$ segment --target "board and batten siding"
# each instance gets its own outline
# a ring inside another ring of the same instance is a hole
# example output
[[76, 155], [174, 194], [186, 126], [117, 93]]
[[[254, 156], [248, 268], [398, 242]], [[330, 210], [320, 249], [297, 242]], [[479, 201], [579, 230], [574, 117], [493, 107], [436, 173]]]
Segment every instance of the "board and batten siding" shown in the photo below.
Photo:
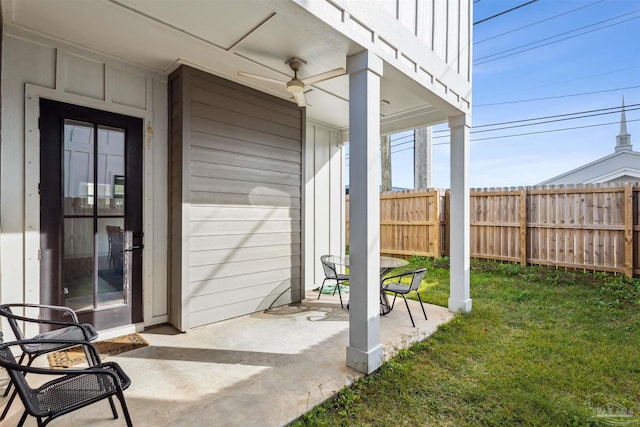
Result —
[[[40, 303], [40, 257], [45, 255], [41, 253], [40, 228], [40, 195], [38, 189], [40, 178], [40, 137], [38, 125], [40, 99], [47, 99], [144, 119], [143, 176], [143, 221], [144, 240], [142, 285], [144, 298], [142, 309], [145, 327], [168, 322], [167, 279], [166, 269], [167, 251], [167, 221], [166, 217], [167, 195], [167, 79], [165, 75], [147, 70], [102, 54], [18, 28], [5, 22], [2, 31], [2, 79], [0, 91], [2, 95], [1, 126], [2, 151], [0, 158], [0, 216], [3, 222], [0, 237], [0, 270], [2, 274], [0, 285], [0, 300], [6, 302]], [[37, 324], [27, 334], [37, 335]]]
[[182, 330], [302, 300], [302, 151], [304, 111], [291, 103], [182, 65], [170, 78], [171, 118], [171, 224], [171, 322]]

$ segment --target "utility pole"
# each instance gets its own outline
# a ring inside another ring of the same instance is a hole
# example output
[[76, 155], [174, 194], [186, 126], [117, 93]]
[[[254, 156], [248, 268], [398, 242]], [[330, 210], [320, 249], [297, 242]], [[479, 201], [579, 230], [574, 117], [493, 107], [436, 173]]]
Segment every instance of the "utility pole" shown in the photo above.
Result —
[[390, 135], [385, 135], [381, 137], [381, 171], [382, 175], [381, 184], [381, 191], [384, 192], [393, 190], [392, 189], [391, 158], [391, 140]]
[[432, 127], [424, 127], [426, 128], [414, 129], [414, 189], [426, 189], [432, 187], [432, 170], [431, 166], [432, 156]]

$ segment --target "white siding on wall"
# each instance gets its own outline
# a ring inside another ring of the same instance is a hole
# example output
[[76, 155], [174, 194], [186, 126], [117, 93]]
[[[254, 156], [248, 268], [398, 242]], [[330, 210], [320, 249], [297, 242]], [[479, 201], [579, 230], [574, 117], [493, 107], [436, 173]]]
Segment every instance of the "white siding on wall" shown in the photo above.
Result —
[[[25, 135], [25, 121], [37, 124], [38, 98], [43, 97], [97, 109], [148, 118], [146, 125], [155, 132], [146, 134], [144, 195], [145, 201], [145, 274], [143, 281], [145, 304], [143, 309], [146, 325], [167, 322], [166, 273], [159, 266], [165, 266], [167, 257], [162, 240], [166, 240], [166, 226], [161, 209], [166, 210], [166, 130], [166, 83], [161, 76], [145, 72], [133, 66], [102, 57], [98, 54], [50, 40], [5, 25], [3, 29], [2, 74], [2, 142], [0, 188], [0, 215], [2, 219], [1, 252], [0, 267], [2, 274], [0, 285], [0, 300], [16, 302], [39, 302], [39, 273], [37, 252], [39, 248], [39, 200], [37, 193], [39, 166], [39, 138], [36, 125]], [[150, 235], [161, 241], [157, 245], [149, 244]], [[153, 114], [147, 108], [149, 99], [154, 103]], [[31, 99], [25, 100], [25, 92], [30, 93]], [[114, 97], [108, 97], [109, 87]]]
[[[439, 108], [447, 117], [469, 112], [471, 107], [471, 75], [470, 70], [471, 54], [472, 0], [386, 0], [376, 1], [330, 0], [298, 1], [297, 4], [346, 36], [428, 90], [420, 93], [430, 104], [433, 96], [444, 100], [449, 107]], [[275, 2], [274, 9], [279, 15], [295, 18], [286, 7]], [[321, 38], [325, 36], [320, 29], [309, 29]], [[425, 121], [438, 121], [444, 119], [436, 114]]]
[[470, 19], [469, 0], [401, 0], [397, 2], [393, 0], [385, 0], [384, 5], [386, 10], [390, 12], [397, 20], [413, 34], [421, 40], [450, 66], [468, 80], [470, 80], [468, 61], [470, 52], [468, 24]]
[[72, 54], [66, 54], [62, 56], [64, 71], [64, 91], [66, 92], [97, 99], [103, 100], [105, 95], [104, 89], [105, 83], [104, 63], [88, 59]]
[[418, 0], [403, 0], [398, 3], [398, 14], [397, 19], [410, 31], [415, 35], [417, 31], [416, 21], [418, 9]]
[[[146, 109], [146, 76], [140, 74], [129, 72], [115, 67], [110, 69], [108, 79], [109, 96], [111, 97], [112, 102], [137, 108]], [[163, 97], [166, 101], [166, 96], [159, 95]], [[165, 108], [166, 102], [162, 107]]]
[[320, 256], [328, 254], [339, 255], [345, 252], [344, 237], [344, 206], [345, 194], [343, 176], [344, 162], [344, 155], [342, 146], [338, 144], [339, 138], [339, 130], [317, 123], [309, 121], [307, 125], [305, 152], [306, 173], [305, 180], [306, 203], [305, 208], [305, 266], [305, 284], [307, 290], [312, 289], [320, 285], [325, 277], [320, 262]]
[[417, 24], [416, 31], [416, 35], [428, 48], [433, 49], [433, 19], [434, 9], [433, 2], [436, 0], [423, 0], [417, 2], [416, 18]]

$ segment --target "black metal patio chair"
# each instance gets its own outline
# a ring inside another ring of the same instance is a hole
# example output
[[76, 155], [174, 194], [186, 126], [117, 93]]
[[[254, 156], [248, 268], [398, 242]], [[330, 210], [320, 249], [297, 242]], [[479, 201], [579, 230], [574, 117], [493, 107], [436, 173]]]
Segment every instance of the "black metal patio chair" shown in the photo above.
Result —
[[[36, 358], [42, 355], [75, 346], [75, 341], [91, 341], [96, 339], [98, 334], [92, 325], [79, 323], [76, 313], [68, 307], [37, 304], [12, 303], [0, 305], [0, 316], [6, 319], [17, 341], [21, 343], [20, 346], [22, 353], [18, 361], [19, 364], [23, 364], [25, 357], [28, 358], [26, 366], [30, 366]], [[70, 321], [64, 321], [19, 315], [12, 311], [25, 310], [30, 308], [39, 310], [44, 309], [70, 316]], [[28, 342], [21, 326], [21, 322], [32, 323], [57, 328], [31, 337]], [[17, 391], [14, 391], [0, 416], [0, 422], [5, 418], [16, 396]], [[92, 358], [92, 354], [85, 349], [85, 354], [89, 365], [97, 363]], [[4, 397], [8, 395], [13, 385], [12, 379], [5, 390]], [[58, 340], [55, 342], [46, 342], [46, 340]]]
[[[35, 417], [39, 427], [44, 427], [53, 419], [108, 398], [114, 419], [119, 418], [112, 396], [118, 397], [128, 427], [132, 427], [132, 423], [123, 392], [131, 383], [129, 378], [118, 364], [114, 362], [101, 363], [98, 352], [91, 343], [66, 340], [23, 340], [0, 344], [0, 366], [6, 369], [25, 408], [17, 427], [22, 427], [28, 415]], [[94, 365], [81, 369], [56, 369], [27, 366], [17, 363], [12, 352], [12, 347], [16, 349], [31, 345], [41, 345], [45, 343], [54, 346], [71, 346], [82, 345], [87, 353], [91, 353], [91, 359], [98, 362]], [[29, 383], [28, 378], [34, 378], [41, 383], [43, 378], [36, 375], [25, 376], [27, 373], [47, 376], [53, 378], [41, 385], [33, 386]]]
[[340, 299], [341, 307], [344, 308], [340, 288], [340, 284], [349, 281], [349, 275], [341, 274], [337, 273], [335, 264], [329, 261], [331, 255], [324, 255], [320, 257], [322, 265], [324, 271], [325, 277], [319, 290], [318, 299], [319, 299], [323, 289], [324, 285], [327, 280], [331, 280], [336, 281], [336, 283], [333, 294], [334, 296], [337, 289]]
[[[405, 295], [415, 290], [426, 321], [427, 319], [426, 312], [418, 290], [419, 290], [420, 284], [426, 273], [426, 269], [420, 269], [418, 270], [409, 271], [393, 276], [387, 277], [382, 280], [383, 290], [394, 293], [394, 297], [391, 306], [391, 310], [393, 309], [397, 295], [400, 294], [404, 299], [413, 327], [416, 327], [407, 301]], [[411, 283], [407, 284], [401, 282], [402, 278], [407, 276], [411, 276]], [[392, 279], [397, 279], [396, 281], [386, 284], [384, 283]]]

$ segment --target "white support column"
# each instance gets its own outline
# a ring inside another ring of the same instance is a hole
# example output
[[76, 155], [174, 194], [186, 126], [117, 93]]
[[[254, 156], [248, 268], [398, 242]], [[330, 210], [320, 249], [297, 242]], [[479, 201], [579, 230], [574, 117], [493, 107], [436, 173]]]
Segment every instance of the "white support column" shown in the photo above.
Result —
[[451, 188], [450, 209], [450, 294], [448, 305], [449, 310], [456, 313], [461, 312], [467, 313], [471, 311], [472, 303], [470, 296], [470, 217], [469, 199], [470, 195], [468, 180], [469, 162], [469, 139], [470, 117], [466, 115], [449, 117], [450, 137], [451, 146], [450, 173]]
[[346, 365], [368, 374], [380, 367], [384, 358], [380, 338], [380, 296], [379, 292], [380, 280], [379, 196], [380, 174], [379, 164], [380, 124], [380, 80], [383, 70], [382, 60], [370, 52], [366, 51], [347, 58], [347, 71], [350, 75], [349, 102], [350, 165], [349, 169], [350, 185], [350, 276], [349, 343], [346, 353]]

